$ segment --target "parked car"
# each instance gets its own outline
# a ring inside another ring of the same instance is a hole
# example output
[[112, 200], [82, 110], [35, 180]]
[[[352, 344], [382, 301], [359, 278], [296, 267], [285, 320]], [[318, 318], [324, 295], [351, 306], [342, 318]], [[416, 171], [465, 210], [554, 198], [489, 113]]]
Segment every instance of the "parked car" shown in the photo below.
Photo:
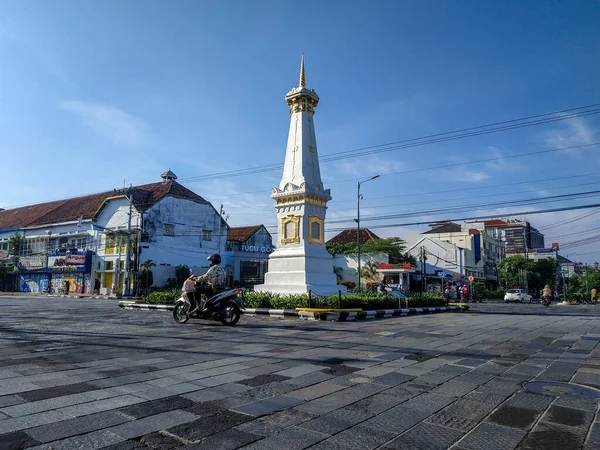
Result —
[[524, 289], [508, 289], [505, 294], [504, 299], [504, 303], [512, 302], [516, 302], [523, 303], [524, 301], [530, 303], [532, 302], [532, 296], [527, 293]]

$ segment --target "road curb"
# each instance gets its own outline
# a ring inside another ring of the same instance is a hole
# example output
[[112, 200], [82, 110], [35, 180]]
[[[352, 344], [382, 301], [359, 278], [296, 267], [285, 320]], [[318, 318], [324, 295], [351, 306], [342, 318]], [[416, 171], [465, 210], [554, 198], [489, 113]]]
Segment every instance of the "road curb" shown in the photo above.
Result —
[[[358, 312], [312, 312], [280, 309], [258, 308], [247, 308], [241, 312], [247, 315], [265, 316], [285, 318], [286, 317], [293, 317], [308, 320], [339, 321], [339, 322], [398, 317], [413, 315], [449, 312], [464, 312], [470, 308], [467, 304], [462, 306], [427, 307], [417, 308], [407, 308], [383, 310], [370, 310]], [[161, 310], [166, 311], [174, 309], [174, 305], [165, 305], [141, 304], [129, 301], [120, 301], [118, 306], [124, 309], [157, 310]]]

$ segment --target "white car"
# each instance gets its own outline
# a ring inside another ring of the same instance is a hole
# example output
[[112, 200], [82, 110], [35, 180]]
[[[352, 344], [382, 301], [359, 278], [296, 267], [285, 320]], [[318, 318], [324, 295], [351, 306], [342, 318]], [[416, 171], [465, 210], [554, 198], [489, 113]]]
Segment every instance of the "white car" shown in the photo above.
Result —
[[504, 299], [505, 303], [511, 302], [516, 302], [523, 303], [524, 301], [530, 303], [532, 302], [532, 296], [528, 294], [524, 289], [508, 289], [505, 294]]

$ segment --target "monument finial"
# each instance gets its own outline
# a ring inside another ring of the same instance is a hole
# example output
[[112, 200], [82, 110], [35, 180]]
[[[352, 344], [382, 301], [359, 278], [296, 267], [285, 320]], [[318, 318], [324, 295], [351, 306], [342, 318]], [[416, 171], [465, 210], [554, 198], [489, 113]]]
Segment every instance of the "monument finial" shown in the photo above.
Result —
[[302, 54], [301, 63], [300, 77], [299, 86], [300, 88], [306, 87], [305, 75], [304, 62], [304, 54]]

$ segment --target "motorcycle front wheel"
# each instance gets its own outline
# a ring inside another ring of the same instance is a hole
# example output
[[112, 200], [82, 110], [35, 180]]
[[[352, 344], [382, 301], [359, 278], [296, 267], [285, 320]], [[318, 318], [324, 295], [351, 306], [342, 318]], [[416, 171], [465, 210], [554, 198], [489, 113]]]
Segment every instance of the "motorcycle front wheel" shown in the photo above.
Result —
[[181, 324], [185, 323], [189, 320], [189, 316], [187, 314], [188, 310], [188, 306], [184, 303], [178, 303], [175, 307], [173, 311], [173, 317], [176, 322]]
[[234, 302], [228, 302], [225, 307], [224, 310], [225, 317], [221, 321], [222, 324], [228, 326], [234, 326], [239, 320], [241, 315], [241, 311], [239, 305]]

